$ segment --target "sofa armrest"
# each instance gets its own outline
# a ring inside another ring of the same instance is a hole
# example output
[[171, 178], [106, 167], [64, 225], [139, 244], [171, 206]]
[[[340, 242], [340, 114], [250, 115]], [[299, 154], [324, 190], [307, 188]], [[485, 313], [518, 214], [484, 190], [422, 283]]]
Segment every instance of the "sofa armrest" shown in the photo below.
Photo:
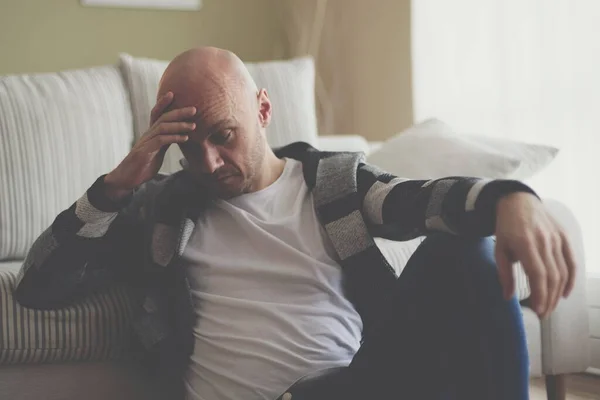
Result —
[[560, 300], [556, 309], [547, 319], [541, 321], [542, 365], [542, 372], [546, 375], [555, 375], [585, 371], [590, 365], [590, 356], [589, 341], [590, 333], [588, 307], [586, 292], [587, 281], [584, 259], [584, 253], [581, 229], [574, 215], [566, 206], [556, 200], [545, 200], [544, 202], [552, 215], [563, 227], [566, 231], [571, 243], [578, 269], [577, 270], [575, 286], [572, 292], [568, 298]]

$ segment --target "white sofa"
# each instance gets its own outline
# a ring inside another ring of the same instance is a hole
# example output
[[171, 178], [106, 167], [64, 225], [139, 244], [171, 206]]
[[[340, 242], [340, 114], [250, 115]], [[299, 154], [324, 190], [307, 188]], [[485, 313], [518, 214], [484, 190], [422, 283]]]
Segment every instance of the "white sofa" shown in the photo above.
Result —
[[[36, 236], [49, 225], [56, 214], [72, 204], [98, 176], [114, 167], [127, 152], [134, 140], [145, 130], [149, 111], [164, 62], [138, 59], [123, 55], [118, 66], [108, 66], [50, 74], [0, 77], [0, 398], [21, 399], [41, 398], [48, 399], [149, 399], [154, 394], [152, 387], [126, 359], [129, 334], [127, 317], [131, 314], [132, 300], [122, 288], [114, 288], [86, 299], [85, 303], [62, 310], [35, 311], [23, 308], [12, 299], [11, 294], [21, 263]], [[555, 216], [566, 228], [573, 243], [580, 268], [574, 291], [547, 320], [540, 322], [530, 310], [523, 308], [533, 377], [546, 375], [551, 386], [561, 384], [561, 375], [584, 371], [589, 365], [588, 339], [589, 331], [585, 294], [583, 253], [580, 229], [572, 213], [559, 203], [548, 200], [547, 204]], [[344, 150], [370, 152], [382, 144], [368, 142], [360, 136], [339, 136], [317, 137], [313, 95], [314, 67], [310, 58], [291, 61], [250, 65], [251, 72], [261, 86], [266, 86], [274, 103], [274, 122], [269, 132], [269, 141], [274, 147], [296, 140], [306, 141], [324, 150]], [[391, 263], [400, 272], [421, 239], [398, 243], [378, 239], [377, 243]], [[176, 150], [170, 151], [163, 172], [171, 172], [178, 168]], [[527, 294], [526, 280], [519, 274], [519, 294], [523, 298]]]

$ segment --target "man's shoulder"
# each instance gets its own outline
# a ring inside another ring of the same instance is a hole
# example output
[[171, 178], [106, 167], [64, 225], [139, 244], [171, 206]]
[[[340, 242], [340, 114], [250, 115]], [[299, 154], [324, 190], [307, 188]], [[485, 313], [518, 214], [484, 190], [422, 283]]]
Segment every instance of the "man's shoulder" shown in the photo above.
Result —
[[343, 186], [354, 185], [357, 170], [360, 164], [364, 162], [365, 157], [364, 153], [358, 152], [328, 151], [322, 151], [305, 142], [295, 142], [285, 146], [273, 149], [277, 157], [282, 158], [291, 158], [302, 162], [303, 166], [303, 172], [306, 183], [311, 189], [318, 188], [318, 191], [330, 192], [334, 186], [339, 187], [340, 180], [345, 181]]
[[157, 202], [161, 202], [165, 195], [173, 191], [174, 185], [182, 179], [182, 171], [168, 175], [162, 174], [158, 174], [153, 178], [141, 185], [135, 190], [128, 208], [130, 212], [136, 210], [141, 211], [141, 217], [146, 218], [148, 217], [147, 211], [155, 209]]
[[337, 163], [351, 162], [358, 159], [364, 162], [365, 154], [362, 152], [334, 151], [325, 151], [318, 149], [310, 144], [305, 142], [296, 142], [283, 146], [272, 148], [277, 157], [281, 158], [285, 157], [295, 159], [303, 162], [318, 161], [324, 159], [334, 158], [329, 162], [339, 162]]
[[301, 161], [306, 155], [310, 154], [317, 155], [320, 151], [308, 143], [299, 141], [285, 145], [281, 146], [273, 147], [273, 151], [278, 158], [289, 158], [296, 159]]

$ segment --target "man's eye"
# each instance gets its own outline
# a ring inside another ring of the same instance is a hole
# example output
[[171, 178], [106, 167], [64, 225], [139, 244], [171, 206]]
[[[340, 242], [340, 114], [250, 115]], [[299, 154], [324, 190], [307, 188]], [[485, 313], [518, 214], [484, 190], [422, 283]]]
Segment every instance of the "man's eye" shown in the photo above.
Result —
[[224, 144], [230, 139], [232, 135], [232, 131], [230, 130], [226, 130], [219, 132], [211, 136], [211, 141], [215, 144]]

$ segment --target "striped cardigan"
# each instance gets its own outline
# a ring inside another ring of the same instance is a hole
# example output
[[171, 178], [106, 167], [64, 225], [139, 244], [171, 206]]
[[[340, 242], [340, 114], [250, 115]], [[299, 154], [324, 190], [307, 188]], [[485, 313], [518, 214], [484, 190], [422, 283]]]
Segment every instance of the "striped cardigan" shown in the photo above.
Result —
[[[143, 185], [128, 198], [117, 204], [104, 196], [103, 176], [72, 206], [58, 215], [53, 224], [34, 243], [17, 278], [16, 298], [23, 305], [34, 308], [58, 308], [72, 304], [87, 294], [116, 280], [126, 282], [137, 295], [138, 303], [133, 326], [140, 340], [144, 363], [163, 381], [171, 397], [181, 397], [183, 393], [182, 377], [193, 348], [193, 327], [195, 322], [188, 282], [180, 257], [195, 227], [195, 221], [213, 200], [198, 191], [185, 170], [168, 177], [159, 177]], [[344, 272], [346, 293], [363, 319], [363, 337], [367, 338], [374, 329], [379, 308], [385, 303], [396, 276], [372, 238], [378, 236], [396, 240], [406, 240], [435, 231], [464, 235], [488, 236], [494, 233], [496, 201], [502, 196], [517, 191], [534, 192], [518, 181], [452, 177], [428, 181], [397, 178], [365, 163], [363, 153], [321, 152], [300, 141], [276, 150], [276, 155], [302, 161], [304, 178], [312, 193], [317, 214], [334, 247]]]

